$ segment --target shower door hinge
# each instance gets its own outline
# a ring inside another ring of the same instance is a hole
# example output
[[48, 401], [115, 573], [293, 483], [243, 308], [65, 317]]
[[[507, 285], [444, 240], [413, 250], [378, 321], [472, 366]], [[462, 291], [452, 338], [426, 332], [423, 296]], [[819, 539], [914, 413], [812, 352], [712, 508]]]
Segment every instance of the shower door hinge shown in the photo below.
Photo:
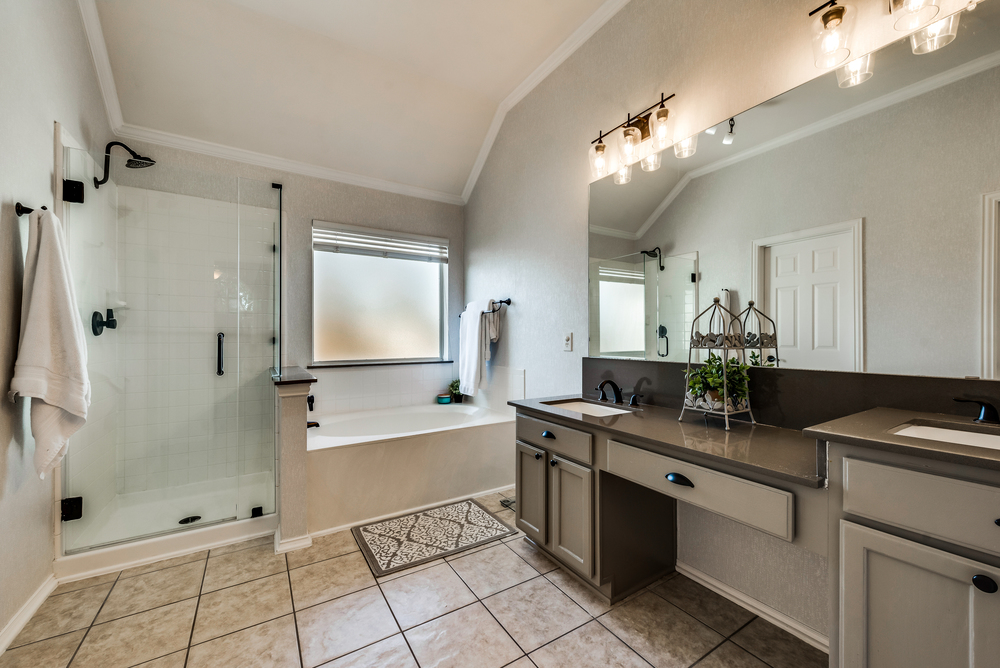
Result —
[[695, 273], [691, 273], [691, 283], [696, 283], [697, 281], [697, 274]]
[[67, 203], [76, 203], [80, 204], [84, 203], [84, 185], [82, 181], [63, 179], [63, 201]]
[[81, 519], [83, 514], [83, 496], [66, 498], [61, 500], [61, 520], [64, 522]]

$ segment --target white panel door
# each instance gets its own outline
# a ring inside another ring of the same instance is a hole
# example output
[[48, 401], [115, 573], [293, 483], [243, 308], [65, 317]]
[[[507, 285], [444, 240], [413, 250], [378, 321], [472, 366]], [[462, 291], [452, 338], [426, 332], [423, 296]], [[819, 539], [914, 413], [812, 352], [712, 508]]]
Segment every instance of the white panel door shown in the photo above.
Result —
[[778, 355], [781, 365], [795, 368], [855, 371], [855, 265], [853, 232], [846, 231], [832, 235], [771, 245], [764, 250], [766, 311], [776, 322], [779, 350]]

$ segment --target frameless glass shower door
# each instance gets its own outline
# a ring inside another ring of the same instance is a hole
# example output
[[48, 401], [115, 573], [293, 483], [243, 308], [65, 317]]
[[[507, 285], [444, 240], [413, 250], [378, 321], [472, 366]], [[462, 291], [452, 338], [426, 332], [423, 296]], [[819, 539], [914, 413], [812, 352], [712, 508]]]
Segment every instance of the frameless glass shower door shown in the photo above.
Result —
[[[67, 150], [66, 177], [84, 183], [84, 203], [65, 205], [71, 262], [86, 330], [93, 400], [87, 425], [71, 440], [63, 471], [65, 497], [83, 497], [83, 518], [63, 524], [64, 550], [68, 553], [143, 537], [274, 512], [274, 436], [271, 368], [278, 336], [277, 293], [278, 255], [276, 241], [280, 192], [270, 184], [157, 164], [144, 169], [129, 169], [123, 160], [113, 159], [109, 181], [95, 189], [93, 175], [104, 170], [83, 151]], [[116, 321], [116, 328], [92, 329], [94, 312]]]

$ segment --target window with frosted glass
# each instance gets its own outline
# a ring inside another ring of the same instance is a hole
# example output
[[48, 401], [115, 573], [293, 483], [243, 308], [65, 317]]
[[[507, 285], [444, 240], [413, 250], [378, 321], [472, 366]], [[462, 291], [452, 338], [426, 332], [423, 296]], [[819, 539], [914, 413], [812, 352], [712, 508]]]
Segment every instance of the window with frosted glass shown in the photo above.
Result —
[[414, 238], [381, 236], [372, 233], [342, 232], [335, 228], [314, 228], [313, 277], [313, 358], [318, 362], [381, 361], [442, 358], [443, 319], [447, 280], [447, 246], [439, 240], [429, 243]]

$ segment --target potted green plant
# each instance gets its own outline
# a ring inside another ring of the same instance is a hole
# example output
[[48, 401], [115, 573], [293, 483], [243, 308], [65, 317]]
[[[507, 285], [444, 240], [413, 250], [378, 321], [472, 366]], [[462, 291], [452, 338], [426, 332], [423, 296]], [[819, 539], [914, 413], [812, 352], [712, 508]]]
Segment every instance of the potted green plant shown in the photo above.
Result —
[[462, 403], [463, 399], [463, 396], [460, 390], [460, 382], [457, 378], [449, 384], [448, 389], [451, 395], [452, 403]]
[[[748, 402], [748, 365], [741, 363], [737, 358], [730, 358], [724, 362], [720, 355], [710, 353], [707, 361], [701, 366], [690, 371], [687, 375], [687, 391], [685, 397], [685, 406], [706, 410], [732, 412], [746, 409]], [[723, 400], [724, 387], [729, 399], [728, 404]]]

